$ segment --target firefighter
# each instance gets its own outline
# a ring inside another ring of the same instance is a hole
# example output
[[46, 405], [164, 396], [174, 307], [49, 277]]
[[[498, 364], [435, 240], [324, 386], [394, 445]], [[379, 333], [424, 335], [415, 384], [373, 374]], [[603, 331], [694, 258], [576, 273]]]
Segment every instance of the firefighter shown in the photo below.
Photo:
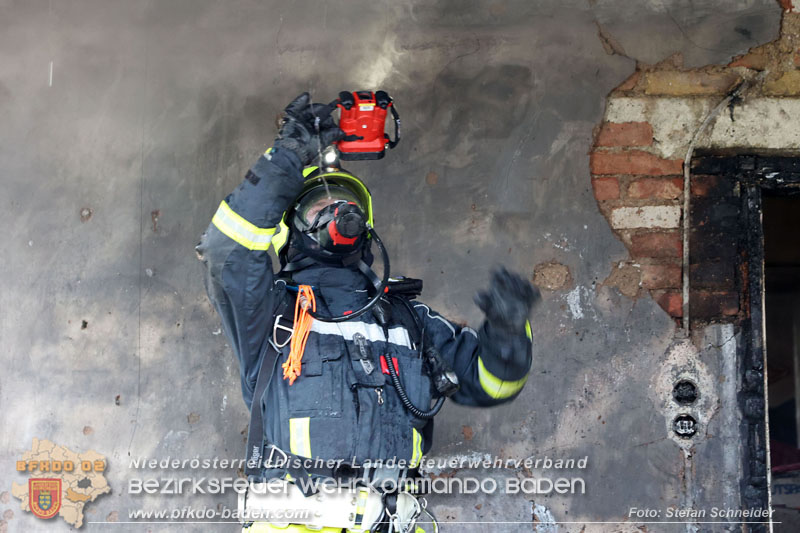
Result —
[[[288, 483], [290, 494], [282, 504], [311, 502], [320, 509], [312, 526], [329, 531], [362, 531], [379, 524], [396, 531], [409, 528], [421, 508], [411, 499], [364, 491], [337, 504], [321, 494], [305, 499], [314, 490], [298, 487], [303, 480], [360, 476], [359, 464], [377, 464], [369, 473], [370, 479], [401, 476], [416, 468], [432, 443], [433, 417], [445, 394], [461, 405], [491, 407], [516, 399], [525, 384], [532, 361], [532, 340], [528, 315], [539, 295], [527, 280], [502, 268], [492, 274], [489, 288], [474, 299], [487, 317], [478, 331], [451, 322], [419, 301], [391, 294], [405, 283], [386, 281], [370, 269], [377, 244], [388, 267], [388, 257], [374, 230], [371, 195], [360, 179], [340, 169], [307, 167], [324, 149], [345, 136], [330, 116], [334, 107], [311, 103], [305, 92], [286, 107], [283, 124], [273, 145], [248, 171], [242, 183], [222, 201], [196, 251], [204, 264], [207, 294], [221, 318], [225, 333], [238, 360], [244, 401], [252, 412], [247, 454], [252, 486], [269, 482]], [[246, 520], [244, 531], [307, 531], [306, 527], [278, 517], [270, 521]], [[281, 271], [275, 276], [268, 250], [272, 245], [280, 258]], [[244, 495], [267, 508], [276, 499]], [[334, 516], [350, 504], [357, 512]], [[285, 461], [265, 461], [277, 455]]]

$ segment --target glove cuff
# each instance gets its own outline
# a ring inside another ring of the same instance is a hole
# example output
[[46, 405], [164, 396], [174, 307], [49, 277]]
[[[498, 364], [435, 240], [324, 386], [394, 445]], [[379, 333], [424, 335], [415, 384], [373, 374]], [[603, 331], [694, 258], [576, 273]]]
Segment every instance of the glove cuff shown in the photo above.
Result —
[[251, 169], [253, 173], [260, 177], [266, 175], [266, 167], [270, 162], [288, 173], [302, 173], [303, 165], [299, 156], [292, 150], [278, 146], [267, 150]]
[[517, 380], [526, 375], [530, 368], [532, 359], [532, 350], [531, 343], [525, 332], [509, 333], [499, 331], [486, 321], [479, 331], [479, 353], [484, 366], [493, 375], [502, 380]]

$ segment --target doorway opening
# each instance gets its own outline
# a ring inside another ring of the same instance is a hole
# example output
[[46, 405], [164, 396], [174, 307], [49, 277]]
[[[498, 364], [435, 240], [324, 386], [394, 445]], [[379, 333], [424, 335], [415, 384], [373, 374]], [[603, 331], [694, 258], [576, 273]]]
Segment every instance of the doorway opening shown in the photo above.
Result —
[[764, 242], [765, 313], [768, 389], [768, 424], [772, 481], [772, 502], [776, 512], [775, 520], [794, 527], [786, 530], [800, 530], [800, 418], [800, 195], [785, 195], [779, 190], [772, 192], [765, 191], [762, 202]]
[[[705, 154], [692, 159], [690, 239], [690, 285], [689, 304], [693, 330], [712, 323], [732, 323], [741, 339], [736, 348], [739, 384], [738, 405], [741, 415], [742, 455], [741, 504], [743, 509], [774, 509], [773, 522], [782, 522], [782, 530], [800, 531], [800, 158], [751, 155], [724, 156]], [[748, 531], [773, 531], [770, 524], [752, 524]]]

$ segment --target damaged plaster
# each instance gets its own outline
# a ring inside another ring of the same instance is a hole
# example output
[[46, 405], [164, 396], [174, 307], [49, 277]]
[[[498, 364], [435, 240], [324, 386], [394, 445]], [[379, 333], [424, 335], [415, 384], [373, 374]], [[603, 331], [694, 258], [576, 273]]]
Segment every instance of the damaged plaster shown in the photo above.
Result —
[[622, 261], [612, 266], [610, 274], [603, 282], [604, 286], [617, 288], [622, 294], [630, 298], [634, 298], [638, 297], [641, 286], [641, 270], [638, 264], [626, 261]]
[[778, 39], [754, 48], [746, 54], [736, 57], [726, 66], [712, 65], [690, 69], [685, 68], [679, 54], [655, 65], [638, 64], [635, 76], [612, 92], [607, 103], [604, 121], [611, 123], [646, 122], [653, 128], [653, 145], [642, 149], [666, 159], [682, 159], [692, 136], [714, 105], [742, 81], [751, 81], [742, 101], [736, 102], [730, 110], [719, 115], [709, 129], [698, 139], [697, 148], [722, 149], [762, 149], [779, 150], [785, 153], [800, 150], [800, 133], [794, 125], [800, 118], [800, 58], [800, 15], [791, 10], [784, 12]]
[[[679, 53], [653, 65], [637, 64], [636, 72], [609, 94], [602, 124], [596, 129], [590, 162], [593, 190], [600, 209], [641, 270], [640, 283], [669, 316], [677, 320], [690, 312], [692, 332], [678, 330], [653, 379], [651, 398], [663, 415], [665, 437], [683, 450], [682, 493], [684, 507], [700, 508], [714, 501], [727, 501], [731, 506], [768, 504], [769, 459], [764, 410], [764, 393], [760, 371], [749, 371], [743, 385], [742, 368], [761, 368], [764, 362], [746, 360], [762, 339], [743, 340], [743, 331], [750, 327], [749, 295], [705, 290], [709, 275], [701, 278], [699, 270], [712, 267], [704, 258], [718, 259], [711, 248], [716, 237], [706, 209], [715, 209], [716, 217], [736, 217], [740, 186], [720, 186], [732, 199], [708, 186], [707, 180], [731, 181], [735, 175], [708, 178], [683, 175], [685, 162], [699, 150], [706, 154], [753, 154], [795, 156], [800, 155], [800, 19], [791, 2], [780, 2], [784, 11], [778, 38], [733, 58], [728, 64], [686, 68]], [[706, 231], [709, 240], [684, 240], [699, 243], [698, 248], [686, 250], [681, 242], [683, 225], [698, 233]], [[699, 280], [697, 292], [684, 283], [680, 275]], [[736, 253], [721, 260], [725, 264], [741, 265]], [[688, 221], [684, 208], [698, 214]], [[613, 270], [605, 285], [617, 282]], [[691, 313], [694, 304], [699, 309], [697, 321]], [[731, 102], [724, 108], [718, 106], [730, 96]], [[636, 297], [631, 287], [626, 296]], [[705, 121], [709, 126], [698, 134]]]
[[[676, 319], [683, 316], [683, 288], [680, 277], [682, 267], [680, 239], [684, 217], [682, 202], [686, 193], [682, 182], [683, 162], [689, 148], [724, 153], [763, 153], [791, 155], [800, 153], [800, 77], [800, 15], [791, 7], [784, 9], [778, 38], [734, 58], [728, 64], [686, 68], [679, 52], [653, 65], [637, 63], [636, 72], [609, 94], [602, 124], [595, 130], [594, 149], [590, 156], [593, 191], [601, 211], [617, 235], [644, 270], [643, 285], [667, 312]], [[727, 108], [716, 114], [702, 133], [694, 137], [713, 109], [735, 90], [739, 91]], [[728, 316], [737, 314], [738, 309], [727, 309]]]
[[[756, 98], [751, 94], [747, 101], [735, 107], [732, 118], [730, 113], [724, 112], [719, 115], [714, 123], [698, 140], [697, 148], [720, 149], [735, 149], [800, 150], [800, 130], [794, 126], [800, 121], [800, 100], [774, 97]], [[649, 151], [665, 159], [682, 159], [695, 131], [720, 98], [716, 97], [691, 98], [673, 97], [666, 99], [660, 96], [622, 96], [610, 100], [605, 119], [612, 123], [647, 122], [653, 127], [653, 145]]]
[[537, 504], [533, 500], [531, 503], [533, 519], [533, 528], [536, 533], [558, 533], [559, 526], [557, 525], [552, 513], [543, 505]]
[[534, 269], [533, 284], [542, 289], [553, 291], [564, 290], [571, 287], [574, 282], [569, 267], [555, 261], [537, 264]]

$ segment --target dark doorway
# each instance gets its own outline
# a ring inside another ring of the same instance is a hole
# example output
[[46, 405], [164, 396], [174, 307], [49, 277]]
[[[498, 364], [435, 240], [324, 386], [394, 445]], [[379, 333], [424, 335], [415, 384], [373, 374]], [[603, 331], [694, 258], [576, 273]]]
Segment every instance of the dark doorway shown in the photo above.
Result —
[[742, 341], [737, 346], [737, 363], [740, 369], [739, 405], [742, 416], [741, 435], [742, 457], [741, 504], [744, 509], [775, 509], [772, 518], [775, 524], [750, 524], [747, 531], [800, 531], [800, 371], [800, 158], [752, 155], [720, 156], [710, 154], [697, 156], [692, 162], [692, 181], [690, 247], [690, 289], [689, 306], [693, 329], [711, 323], [733, 323]]
[[776, 510], [776, 521], [800, 527], [800, 441], [798, 437], [800, 410], [800, 303], [800, 196], [770, 194], [765, 191], [762, 201], [764, 240], [765, 308], [768, 389], [770, 461], [773, 476], [772, 489], [773, 506]]
[[[797, 417], [800, 413], [796, 403], [800, 398], [797, 393], [800, 347], [797, 337], [800, 333], [800, 196], [765, 196], [763, 200], [763, 216], [765, 247], [765, 283], [766, 321], [770, 425], [770, 441], [783, 446], [773, 446], [771, 455], [773, 468], [792, 463], [800, 463], [797, 433]], [[780, 449], [796, 452], [782, 455]]]

